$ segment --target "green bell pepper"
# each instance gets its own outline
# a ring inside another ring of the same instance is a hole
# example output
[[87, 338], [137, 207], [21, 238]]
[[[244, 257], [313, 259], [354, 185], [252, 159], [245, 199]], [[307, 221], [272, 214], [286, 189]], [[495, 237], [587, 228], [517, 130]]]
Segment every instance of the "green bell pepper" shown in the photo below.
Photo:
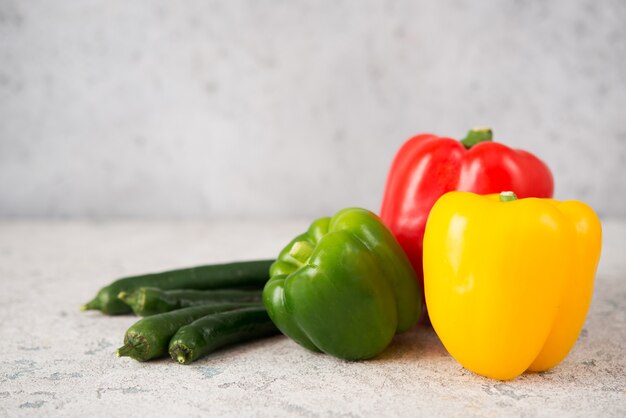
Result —
[[307, 231], [293, 239], [281, 252], [270, 268], [270, 278], [263, 291], [264, 304], [273, 322], [283, 333], [310, 350], [321, 351], [343, 359], [354, 360], [371, 358], [384, 350], [390, 343], [395, 333], [406, 331], [417, 323], [421, 312], [421, 296], [415, 273], [406, 255], [391, 233], [375, 214], [363, 209], [349, 207], [330, 217], [321, 218], [313, 222]]

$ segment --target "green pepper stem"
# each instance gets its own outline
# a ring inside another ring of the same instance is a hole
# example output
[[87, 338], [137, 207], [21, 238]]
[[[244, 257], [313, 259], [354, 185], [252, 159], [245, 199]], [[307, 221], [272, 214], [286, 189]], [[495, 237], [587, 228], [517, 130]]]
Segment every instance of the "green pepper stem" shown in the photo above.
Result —
[[116, 353], [117, 357], [130, 356], [135, 350], [135, 346], [130, 343], [126, 343], [116, 351]]
[[174, 359], [180, 364], [186, 364], [192, 361], [192, 354], [191, 349], [183, 344], [179, 343], [175, 345], [170, 349], [170, 356]]
[[99, 300], [95, 299], [91, 300], [91, 301], [80, 306], [80, 310], [82, 311], [93, 310], [101, 310], [101, 306], [100, 305]]
[[117, 298], [124, 302], [127, 305], [132, 307], [133, 306], [137, 304], [138, 294], [137, 296], [138, 291], [134, 291], [130, 293], [129, 293], [125, 291], [121, 291], [117, 296]]
[[475, 127], [469, 131], [465, 138], [460, 141], [466, 149], [469, 149], [481, 142], [492, 141], [493, 137], [493, 132], [491, 128], [487, 127]]
[[516, 195], [513, 191], [504, 191], [500, 193], [499, 198], [500, 202], [506, 202], [513, 201], [518, 199]]
[[312, 253], [314, 248], [310, 242], [306, 241], [297, 241], [292, 247], [289, 252], [290, 255], [299, 262], [303, 264], [308, 260]]

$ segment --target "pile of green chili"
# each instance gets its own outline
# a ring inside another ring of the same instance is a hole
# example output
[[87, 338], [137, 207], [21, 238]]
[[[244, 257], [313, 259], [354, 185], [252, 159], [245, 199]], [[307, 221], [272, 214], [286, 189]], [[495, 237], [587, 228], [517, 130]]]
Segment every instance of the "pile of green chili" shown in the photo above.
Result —
[[125, 332], [124, 345], [117, 350], [117, 356], [128, 356], [141, 362], [169, 355], [181, 364], [188, 364], [224, 346], [280, 333], [269, 317], [262, 303], [262, 290], [269, 277], [269, 268], [274, 260], [258, 260], [209, 265], [131, 277], [122, 278], [102, 288], [92, 300], [81, 307], [82, 310], [98, 310], [107, 315], [134, 313], [143, 317]]

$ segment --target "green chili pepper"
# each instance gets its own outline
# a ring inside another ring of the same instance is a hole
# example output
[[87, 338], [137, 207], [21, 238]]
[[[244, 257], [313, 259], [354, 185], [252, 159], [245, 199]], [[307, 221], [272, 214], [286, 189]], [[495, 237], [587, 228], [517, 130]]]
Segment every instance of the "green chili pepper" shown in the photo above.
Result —
[[207, 290], [164, 290], [152, 287], [143, 287], [129, 293], [125, 292], [121, 292], [117, 297], [131, 307], [134, 313], [140, 316], [149, 316], [191, 306], [196, 306], [208, 303], [225, 302], [234, 302], [238, 303], [251, 302], [261, 303], [263, 293], [259, 290], [245, 290], [229, 289]]
[[100, 290], [94, 299], [81, 307], [82, 310], [100, 310], [104, 313], [111, 315], [128, 313], [132, 312], [131, 308], [117, 297], [122, 292], [130, 292], [138, 288], [148, 286], [163, 289], [217, 289], [241, 287], [262, 288], [269, 278], [268, 271], [273, 260], [259, 260], [257, 261], [248, 261], [209, 265], [131, 277], [119, 279]]
[[177, 332], [179, 328], [209, 314], [241, 308], [242, 304], [230, 303], [218, 303], [220, 304], [205, 305], [180, 309], [173, 311], [144, 318], [135, 323], [126, 331], [124, 339], [124, 345], [117, 350], [117, 356], [128, 356], [139, 361], [144, 361], [167, 355], [168, 351], [168, 345], [172, 336]]
[[258, 306], [234, 310], [208, 315], [180, 328], [171, 340], [169, 347], [169, 353], [172, 358], [182, 364], [187, 364], [221, 347], [250, 340], [273, 335], [279, 333], [263, 306]]

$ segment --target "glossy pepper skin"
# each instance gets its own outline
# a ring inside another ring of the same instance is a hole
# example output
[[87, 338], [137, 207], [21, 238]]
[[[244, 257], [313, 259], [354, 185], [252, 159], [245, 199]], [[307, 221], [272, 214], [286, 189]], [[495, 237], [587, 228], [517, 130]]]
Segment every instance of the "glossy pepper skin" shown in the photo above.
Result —
[[553, 193], [553, 179], [550, 170], [540, 159], [525, 151], [512, 149], [500, 143], [492, 142], [492, 131], [487, 128], [474, 128], [462, 141], [430, 134], [418, 135], [408, 140], [397, 153], [388, 174], [380, 215], [381, 219], [391, 230], [408, 255], [420, 282], [423, 286], [422, 262], [423, 238], [427, 217], [434, 203], [445, 193], [451, 191], [469, 191], [481, 194], [499, 193], [504, 190], [511, 190], [521, 198], [532, 197], [551, 197]]
[[424, 239], [424, 272], [426, 300], [432, 325], [448, 352], [465, 368], [491, 378], [503, 380], [513, 379], [525, 371], [542, 371], [552, 368], [564, 359], [573, 346], [582, 327], [591, 301], [594, 279], [601, 248], [601, 224], [592, 209], [582, 202], [532, 198], [504, 201], [497, 195], [484, 196], [463, 192], [450, 192], [439, 199], [430, 212]]
[[283, 333], [310, 350], [321, 351], [343, 359], [356, 360], [371, 358], [384, 350], [397, 332], [403, 332], [415, 325], [421, 313], [421, 294], [410, 262], [393, 236], [376, 215], [364, 209], [351, 208], [340, 211], [331, 218], [325, 217], [314, 221], [306, 232], [298, 236], [283, 249], [270, 269], [270, 278], [263, 291], [264, 304], [272, 320]]

